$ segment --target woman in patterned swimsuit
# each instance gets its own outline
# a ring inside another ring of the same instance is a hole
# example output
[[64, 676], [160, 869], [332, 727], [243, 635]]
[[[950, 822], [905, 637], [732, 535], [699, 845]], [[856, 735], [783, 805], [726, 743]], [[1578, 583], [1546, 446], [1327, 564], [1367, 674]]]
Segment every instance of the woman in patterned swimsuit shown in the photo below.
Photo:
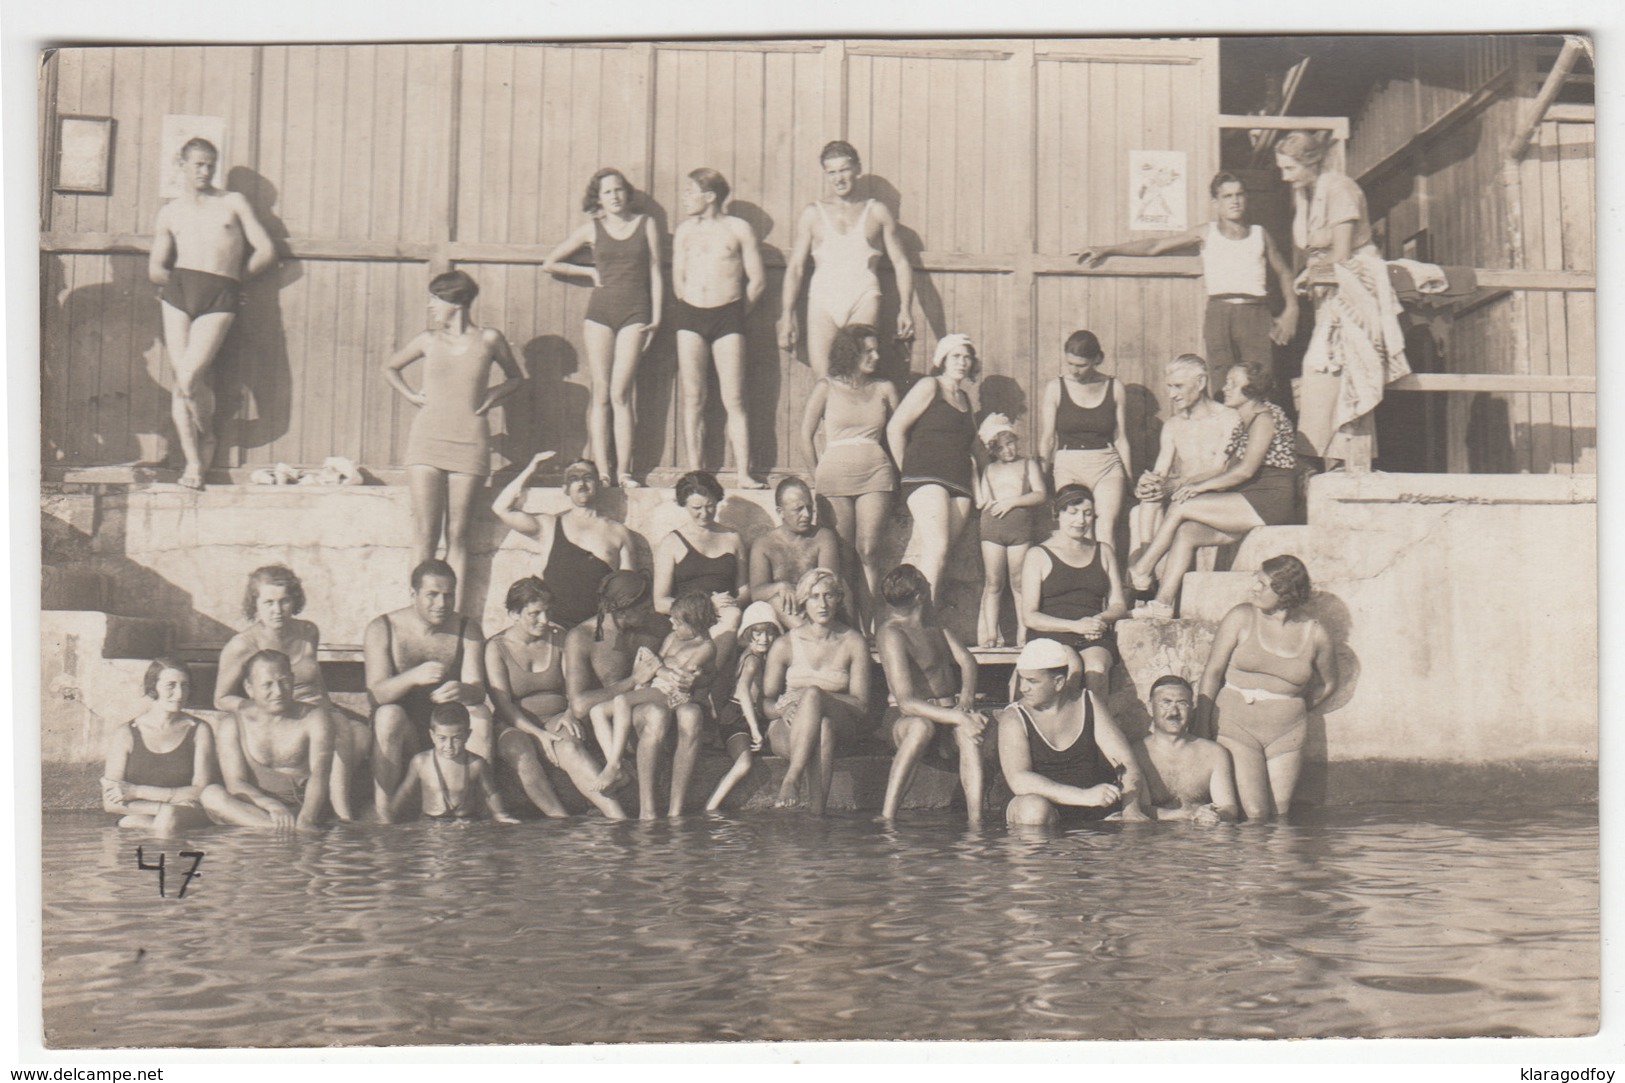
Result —
[[1240, 418], [1227, 450], [1230, 466], [1211, 478], [1188, 484], [1173, 494], [1169, 510], [1149, 547], [1128, 570], [1133, 587], [1143, 593], [1151, 590], [1153, 570], [1166, 553], [1168, 561], [1154, 601], [1136, 609], [1134, 616], [1171, 618], [1183, 575], [1191, 567], [1198, 547], [1236, 543], [1255, 527], [1291, 523], [1297, 516], [1295, 427], [1279, 406], [1267, 400], [1272, 384], [1269, 374], [1254, 364], [1230, 368], [1224, 386], [1224, 403], [1236, 409]]

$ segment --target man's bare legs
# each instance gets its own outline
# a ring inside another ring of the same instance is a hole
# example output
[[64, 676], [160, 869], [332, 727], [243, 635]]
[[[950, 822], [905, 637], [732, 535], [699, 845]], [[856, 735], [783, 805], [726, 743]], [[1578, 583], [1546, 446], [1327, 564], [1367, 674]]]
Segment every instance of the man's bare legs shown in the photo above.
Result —
[[717, 340], [711, 348], [719, 379], [719, 388], [725, 410], [729, 445], [733, 453], [737, 488], [766, 489], [766, 483], [756, 479], [749, 473], [750, 459], [749, 422], [745, 395], [746, 361], [744, 335], [731, 334]]
[[1156, 600], [1171, 606], [1176, 599], [1183, 576], [1194, 563], [1196, 550], [1204, 546], [1228, 544], [1263, 523], [1244, 497], [1236, 493], [1205, 493], [1171, 505], [1150, 546], [1129, 568], [1130, 583], [1138, 590], [1151, 579], [1153, 569], [1167, 556], [1157, 588]]
[[864, 325], [874, 327], [879, 315], [880, 301], [878, 297], [872, 296], [851, 312], [844, 324], [838, 325], [825, 313], [809, 306], [806, 331], [809, 364], [817, 377], [822, 378], [828, 375], [829, 351], [835, 336], [843, 326]]
[[678, 370], [679, 424], [686, 463], [690, 470], [704, 470], [704, 452], [706, 432], [705, 412], [709, 391], [708, 382], [710, 353], [704, 338], [693, 331], [679, 330], [676, 334]]
[[643, 704], [633, 711], [633, 725], [637, 735], [637, 759], [640, 820], [658, 819], [655, 807], [655, 793], [660, 757], [666, 736], [672, 721], [672, 710], [663, 704]]
[[893, 742], [896, 748], [889, 774], [881, 815], [884, 820], [895, 819], [901, 801], [911, 785], [919, 763], [930, 747], [935, 735], [935, 725], [930, 721], [919, 717], [907, 716], [897, 718], [892, 725]]
[[334, 710], [329, 713], [335, 721], [335, 749], [330, 776], [330, 802], [335, 815], [339, 820], [350, 821], [355, 817], [350, 783], [357, 769], [366, 762], [371, 748], [371, 732], [362, 721]]
[[375, 803], [380, 820], [388, 822], [388, 802], [400, 784], [410, 755], [409, 735], [413, 724], [405, 709], [396, 704], [385, 704], [378, 707], [373, 716], [373, 743], [371, 757], [375, 787]]
[[675, 818], [681, 815], [686, 793], [697, 763], [706, 712], [700, 703], [690, 702], [676, 708], [677, 743], [674, 757], [669, 799], [668, 816]]
[[191, 488], [201, 488], [217, 447], [217, 437], [214, 431], [216, 397], [208, 381], [209, 371], [236, 317], [231, 313], [206, 313], [193, 320], [184, 312], [165, 302], [160, 302], [166, 347], [175, 375], [175, 386], [172, 396], [172, 414], [185, 463], [180, 483]]

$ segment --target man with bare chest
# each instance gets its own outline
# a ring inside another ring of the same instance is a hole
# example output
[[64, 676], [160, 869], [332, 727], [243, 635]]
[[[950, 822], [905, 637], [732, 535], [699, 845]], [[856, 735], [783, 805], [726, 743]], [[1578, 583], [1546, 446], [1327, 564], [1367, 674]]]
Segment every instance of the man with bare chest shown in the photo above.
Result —
[[[428, 733], [431, 713], [436, 705], [457, 702], [473, 709], [483, 703], [486, 695], [483, 656], [484, 639], [479, 624], [456, 610], [457, 579], [449, 564], [434, 558], [420, 563], [411, 575], [412, 605], [375, 618], [367, 627], [364, 640], [366, 686], [375, 706], [373, 717], [375, 798], [380, 816], [387, 819], [389, 799], [397, 789], [407, 762], [415, 753], [429, 747]], [[489, 752], [491, 739], [489, 714], [475, 711], [474, 740]]]
[[182, 176], [183, 194], [163, 206], [157, 214], [149, 260], [149, 279], [159, 286], [165, 345], [176, 377], [171, 410], [185, 463], [179, 482], [188, 488], [201, 489], [216, 448], [214, 425], [215, 395], [208, 383], [208, 372], [232, 325], [241, 300], [241, 282], [270, 268], [276, 261], [275, 245], [242, 194], [214, 188], [212, 181], [219, 153], [209, 141], [197, 137], [185, 143], [177, 160]]
[[924, 615], [931, 588], [923, 573], [906, 563], [887, 574], [881, 582], [881, 593], [889, 612], [876, 633], [876, 644], [893, 702], [882, 725], [896, 750], [883, 803], [882, 819], [894, 819], [922, 759], [934, 749], [945, 765], [956, 761], [971, 824], [981, 823], [984, 800], [984, 762], [992, 756], [992, 742], [982, 740], [989, 718], [974, 709], [978, 663], [955, 634]]
[[[659, 655], [662, 639], [648, 629], [653, 615], [651, 584], [643, 572], [617, 571], [606, 578], [601, 586], [598, 615], [569, 630], [565, 645], [564, 671], [570, 714], [577, 719], [592, 720], [595, 738], [607, 758], [615, 747], [610, 723], [595, 716], [592, 708], [649, 684], [662, 665]], [[673, 721], [672, 709], [663, 701], [639, 704], [633, 709], [632, 724], [636, 739], [642, 816], [651, 815], [653, 774], [658, 768], [658, 751]], [[618, 761], [605, 764], [619, 775]]]
[[750, 590], [752, 599], [770, 602], [783, 628], [795, 627], [802, 622], [793, 600], [795, 585], [805, 573], [814, 567], [839, 567], [839, 539], [832, 529], [816, 524], [814, 498], [810, 488], [802, 478], [791, 476], [780, 481], [775, 492], [775, 501], [781, 524], [754, 540], [750, 547]]
[[1240, 819], [1240, 809], [1231, 755], [1223, 745], [1189, 734], [1188, 727], [1194, 713], [1195, 699], [1191, 684], [1176, 675], [1165, 675], [1153, 683], [1149, 698], [1152, 717], [1151, 731], [1135, 748], [1145, 776], [1150, 815], [1159, 820], [1191, 820], [1205, 825]]
[[744, 332], [747, 312], [759, 299], [766, 285], [759, 245], [752, 229], [743, 219], [721, 213], [730, 193], [728, 182], [716, 170], [701, 168], [690, 173], [680, 196], [685, 217], [674, 232], [673, 281], [676, 303], [681, 428], [691, 469], [703, 469], [708, 361], [714, 358], [727, 419], [728, 434], [739, 488], [766, 488], [749, 474], [749, 432], [744, 394], [745, 372]]
[[315, 827], [328, 803], [328, 786], [334, 751], [335, 726], [325, 707], [294, 699], [292, 670], [288, 656], [276, 650], [262, 650], [249, 659], [243, 680], [248, 699], [239, 709], [227, 713], [216, 729], [216, 744], [224, 785], [209, 785], [200, 797], [204, 808], [217, 822], [243, 826], [306, 830]]
[[1240, 419], [1236, 410], [1209, 397], [1206, 361], [1193, 354], [1182, 354], [1169, 362], [1164, 373], [1170, 413], [1161, 430], [1157, 460], [1150, 470], [1140, 476], [1134, 493], [1138, 503], [1130, 512], [1130, 553], [1135, 554], [1154, 537], [1173, 494], [1186, 484], [1208, 479], [1227, 468], [1226, 446]]

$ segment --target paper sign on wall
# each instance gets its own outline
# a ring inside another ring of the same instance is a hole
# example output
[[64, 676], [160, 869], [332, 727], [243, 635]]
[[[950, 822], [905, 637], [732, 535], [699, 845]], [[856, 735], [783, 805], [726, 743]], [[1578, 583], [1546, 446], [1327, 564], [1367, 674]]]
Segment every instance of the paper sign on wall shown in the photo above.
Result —
[[1129, 199], [1130, 215], [1128, 230], [1182, 231], [1188, 228], [1187, 201], [1187, 154], [1181, 151], [1134, 150], [1129, 152]]
[[180, 150], [191, 138], [200, 137], [209, 141], [216, 147], [218, 154], [213, 184], [216, 188], [225, 189], [229, 163], [229, 149], [226, 144], [226, 125], [224, 117], [214, 116], [170, 114], [163, 117], [160, 134], [161, 145], [159, 149], [160, 197], [166, 199], [178, 197], [183, 191], [177, 163]]

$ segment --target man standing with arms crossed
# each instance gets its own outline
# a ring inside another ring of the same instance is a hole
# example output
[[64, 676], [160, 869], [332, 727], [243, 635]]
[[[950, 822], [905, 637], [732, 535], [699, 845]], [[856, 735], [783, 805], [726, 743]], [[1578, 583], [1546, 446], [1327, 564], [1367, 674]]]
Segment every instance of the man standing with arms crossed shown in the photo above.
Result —
[[242, 194], [216, 189], [212, 184], [219, 152], [208, 140], [194, 137], [183, 146], [177, 160], [182, 177], [182, 194], [158, 210], [149, 260], [149, 279], [159, 286], [165, 345], [176, 377], [171, 410], [186, 464], [178, 483], [192, 489], [201, 489], [218, 444], [214, 426], [215, 396], [207, 374], [232, 325], [242, 297], [241, 282], [266, 270], [276, 262], [274, 243]]
[[676, 334], [679, 368], [681, 423], [690, 469], [703, 469], [708, 360], [715, 359], [739, 488], [765, 489], [766, 485], [750, 476], [748, 419], [744, 394], [745, 372], [744, 332], [747, 312], [759, 299], [766, 285], [759, 245], [748, 222], [722, 213], [731, 190], [725, 178], [715, 170], [703, 168], [691, 172], [680, 196], [686, 218], [676, 227], [673, 251], [673, 282], [676, 299]]
[[[1159, 256], [1195, 247], [1200, 250], [1208, 299], [1203, 329], [1210, 390], [1214, 396], [1221, 394], [1226, 372], [1232, 365], [1253, 363], [1274, 375], [1272, 344], [1285, 346], [1295, 336], [1299, 309], [1291, 269], [1266, 231], [1246, 221], [1246, 186], [1236, 175], [1220, 171], [1209, 183], [1215, 218], [1209, 223], [1170, 237], [1150, 238], [1116, 245], [1092, 246], [1075, 255], [1081, 264], [1093, 268], [1111, 256]], [[1272, 319], [1267, 306], [1266, 269], [1274, 273], [1285, 302], [1281, 314]]]

